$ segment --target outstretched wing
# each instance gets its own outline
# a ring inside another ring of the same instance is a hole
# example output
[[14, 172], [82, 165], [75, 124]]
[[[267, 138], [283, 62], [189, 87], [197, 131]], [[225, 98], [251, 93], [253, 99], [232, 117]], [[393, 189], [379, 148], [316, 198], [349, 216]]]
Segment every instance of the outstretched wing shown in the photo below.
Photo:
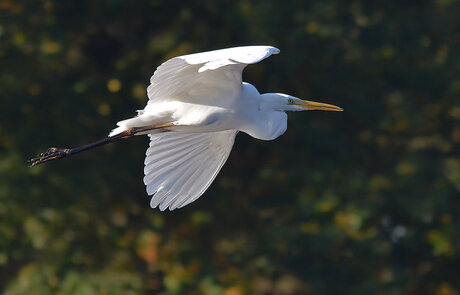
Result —
[[149, 135], [151, 139], [146, 155], [144, 173], [145, 173], [144, 182], [147, 188], [147, 193], [152, 196], [150, 204], [153, 209], [158, 206], [162, 211], [168, 208], [172, 210], [182, 207], [194, 201], [202, 195], [215, 178], [227, 159], [232, 148], [237, 130], [228, 130], [227, 131], [204, 133], [161, 133]]
[[212, 93], [214, 97], [228, 97], [236, 93], [240, 90], [242, 82], [242, 71], [249, 64], [256, 63], [274, 54], [280, 53], [277, 48], [269, 46], [245, 46], [205, 52], [181, 56], [170, 59], [158, 67], [150, 81], [151, 83], [147, 89], [150, 104], [166, 100], [190, 99], [194, 97], [201, 97], [206, 95]]

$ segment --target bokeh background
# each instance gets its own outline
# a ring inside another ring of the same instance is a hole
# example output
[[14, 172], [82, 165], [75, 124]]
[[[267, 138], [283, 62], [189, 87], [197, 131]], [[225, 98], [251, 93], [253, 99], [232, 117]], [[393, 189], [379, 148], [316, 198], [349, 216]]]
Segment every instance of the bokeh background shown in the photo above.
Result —
[[[0, 294], [224, 294], [425, 294], [448, 295], [460, 294], [460, 6], [459, 0], [405, 1], [326, 0], [316, 1], [173, 1], [124, 1], [120, 0], [42, 1], [0, 0]], [[263, 142], [240, 133], [229, 159], [210, 189], [197, 202], [175, 212], [152, 210], [142, 182], [144, 153], [148, 145], [148, 137], [139, 137], [34, 168], [27, 168], [27, 160], [51, 146], [74, 147], [105, 137], [118, 121], [132, 116], [147, 103], [145, 88], [154, 69], [162, 62], [176, 55], [255, 43], [280, 47], [282, 53], [246, 69], [243, 79], [256, 85], [261, 92], [284, 92], [303, 98], [336, 104], [346, 109], [344, 113], [316, 112], [290, 113], [288, 131], [274, 142]]]

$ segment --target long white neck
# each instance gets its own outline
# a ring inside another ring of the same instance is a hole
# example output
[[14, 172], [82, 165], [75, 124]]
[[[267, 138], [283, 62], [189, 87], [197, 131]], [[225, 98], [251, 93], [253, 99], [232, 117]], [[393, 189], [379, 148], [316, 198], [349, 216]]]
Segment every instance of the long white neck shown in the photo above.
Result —
[[251, 84], [247, 84], [243, 86], [248, 93], [252, 93], [250, 99], [254, 104], [249, 109], [248, 116], [250, 116], [251, 124], [245, 124], [241, 130], [255, 138], [263, 140], [272, 140], [283, 134], [287, 128], [287, 115], [283, 110], [283, 103], [279, 94], [271, 93], [260, 95], [256, 89]]

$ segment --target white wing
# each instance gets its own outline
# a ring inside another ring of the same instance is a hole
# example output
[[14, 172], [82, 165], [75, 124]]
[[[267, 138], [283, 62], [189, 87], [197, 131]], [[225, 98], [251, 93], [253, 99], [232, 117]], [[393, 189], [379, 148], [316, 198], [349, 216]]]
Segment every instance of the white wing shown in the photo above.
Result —
[[201, 97], [206, 95], [212, 93], [214, 97], [229, 97], [229, 95], [235, 94], [240, 90], [242, 81], [242, 71], [249, 64], [257, 63], [273, 54], [280, 53], [277, 48], [269, 46], [244, 46], [186, 55], [173, 58], [160, 65], [155, 72], [150, 81], [151, 83], [147, 89], [149, 100], [148, 104], [154, 103], [165, 100], [190, 99], [194, 97]]
[[227, 159], [232, 148], [237, 130], [228, 130], [220, 132], [200, 133], [162, 133], [149, 135], [151, 139], [146, 155], [144, 173], [145, 173], [144, 182], [147, 187], [147, 194], [153, 195], [150, 204], [153, 209], [158, 206], [162, 211], [169, 207], [170, 211], [182, 207], [194, 201], [202, 195], [212, 182]]

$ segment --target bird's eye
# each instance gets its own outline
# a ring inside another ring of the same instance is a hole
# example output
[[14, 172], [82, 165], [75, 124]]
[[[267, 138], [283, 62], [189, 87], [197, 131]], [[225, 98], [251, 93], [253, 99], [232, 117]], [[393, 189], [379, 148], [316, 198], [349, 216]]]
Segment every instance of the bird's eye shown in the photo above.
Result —
[[293, 104], [295, 103], [294, 100], [295, 99], [288, 99], [288, 104], [292, 105]]

